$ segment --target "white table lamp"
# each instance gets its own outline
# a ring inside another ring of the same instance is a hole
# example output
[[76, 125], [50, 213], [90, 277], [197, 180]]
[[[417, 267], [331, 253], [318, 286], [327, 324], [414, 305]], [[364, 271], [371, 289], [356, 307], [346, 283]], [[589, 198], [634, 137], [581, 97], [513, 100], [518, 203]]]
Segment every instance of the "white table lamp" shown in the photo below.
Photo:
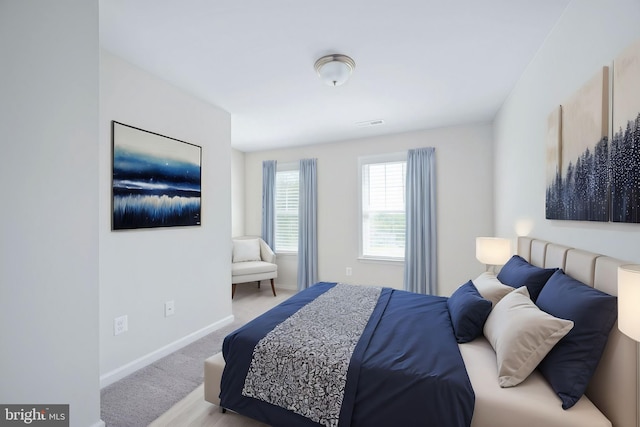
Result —
[[487, 271], [489, 270], [489, 266], [500, 266], [505, 264], [511, 256], [511, 243], [509, 239], [492, 237], [476, 237], [476, 259], [487, 266]]
[[[623, 265], [618, 267], [618, 329], [623, 333], [635, 341], [640, 343], [640, 265]], [[640, 406], [638, 406], [637, 420], [640, 420]], [[640, 354], [640, 345], [637, 343], [638, 349], [638, 354]], [[636, 385], [640, 388], [640, 382]], [[637, 370], [640, 372], [640, 365]]]
[[618, 327], [620, 331], [634, 340], [640, 343], [640, 265], [623, 265], [618, 268]]

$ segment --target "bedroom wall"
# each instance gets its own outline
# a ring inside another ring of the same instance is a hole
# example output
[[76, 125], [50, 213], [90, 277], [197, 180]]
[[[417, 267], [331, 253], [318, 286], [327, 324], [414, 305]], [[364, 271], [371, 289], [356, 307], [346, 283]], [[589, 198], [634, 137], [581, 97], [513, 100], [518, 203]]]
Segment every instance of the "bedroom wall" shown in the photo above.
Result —
[[[102, 50], [100, 73], [100, 178], [99, 201], [100, 275], [100, 373], [103, 386], [231, 321], [232, 317], [230, 293], [231, 270], [231, 173], [230, 114], [216, 107], [208, 104], [107, 52]], [[198, 227], [179, 227], [118, 231], [111, 231], [110, 213], [111, 181], [111, 120], [117, 121], [202, 146], [202, 225]], [[114, 337], [113, 328], [114, 317], [128, 315], [128, 332]], [[164, 317], [164, 302], [175, 301], [175, 315]]]
[[547, 118], [552, 109], [560, 104], [603, 66], [611, 65], [615, 56], [634, 41], [640, 39], [640, 0], [621, 0], [613, 2], [601, 0], [573, 0], [525, 72], [498, 114], [494, 124], [496, 151], [495, 193], [496, 197], [496, 233], [502, 236], [528, 235], [640, 263], [640, 224], [626, 224], [568, 221], [545, 220], [545, 143]]
[[232, 148], [231, 178], [232, 222], [232, 237], [244, 235], [245, 201], [245, 191], [244, 193], [245, 183], [244, 152]]
[[100, 419], [98, 348], [98, 94], [99, 63], [97, 0], [61, 0], [54, 2], [28, 1], [0, 1], [0, 128], [2, 132], [2, 153], [0, 157], [0, 181], [3, 185], [0, 219], [0, 399], [1, 404], [69, 404], [71, 427], [104, 426]]
[[[261, 235], [262, 160], [290, 162], [313, 157], [318, 158], [318, 199], [319, 281], [340, 281], [362, 284], [375, 284], [403, 288], [403, 263], [358, 261], [358, 157], [386, 153], [392, 153], [413, 148], [432, 146], [436, 148], [438, 219], [439, 294], [448, 295], [461, 284], [483, 272], [485, 267], [475, 260], [475, 236], [493, 235], [493, 177], [492, 134], [490, 125], [471, 125], [321, 144], [271, 151], [251, 152], [245, 153], [246, 210], [245, 225], [247, 234]], [[297, 259], [295, 255], [278, 254], [279, 271], [278, 286], [296, 289]], [[346, 267], [352, 267], [352, 277], [346, 276]]]

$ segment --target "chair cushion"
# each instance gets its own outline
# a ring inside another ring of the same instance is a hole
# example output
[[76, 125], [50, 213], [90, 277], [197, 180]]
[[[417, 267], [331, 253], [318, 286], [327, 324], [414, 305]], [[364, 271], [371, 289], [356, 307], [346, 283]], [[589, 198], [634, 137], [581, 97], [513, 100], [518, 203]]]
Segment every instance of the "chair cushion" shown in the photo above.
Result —
[[233, 256], [232, 258], [234, 263], [240, 262], [261, 261], [260, 247], [260, 243], [258, 239], [233, 239]]
[[277, 271], [277, 264], [274, 264], [261, 261], [245, 261], [247, 262], [232, 263], [232, 276], [236, 276], [254, 274], [267, 273]]

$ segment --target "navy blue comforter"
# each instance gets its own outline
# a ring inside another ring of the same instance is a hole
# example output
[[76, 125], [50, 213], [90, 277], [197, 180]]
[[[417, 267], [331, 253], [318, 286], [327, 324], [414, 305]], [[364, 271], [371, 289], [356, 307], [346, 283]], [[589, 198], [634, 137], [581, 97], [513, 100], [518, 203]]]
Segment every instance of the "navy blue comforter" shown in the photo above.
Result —
[[[475, 397], [451, 325], [446, 298], [419, 294], [385, 288], [354, 352], [347, 375], [348, 379], [340, 416], [340, 426], [368, 427], [399, 426], [468, 427], [471, 422]], [[319, 283], [291, 298], [230, 334], [224, 340], [223, 353], [226, 363], [221, 382], [221, 406], [276, 427], [294, 426], [298, 427], [315, 426], [319, 424], [283, 408], [255, 399], [242, 396], [244, 380], [250, 364], [254, 346], [272, 329], [302, 307], [335, 285], [335, 283]]]

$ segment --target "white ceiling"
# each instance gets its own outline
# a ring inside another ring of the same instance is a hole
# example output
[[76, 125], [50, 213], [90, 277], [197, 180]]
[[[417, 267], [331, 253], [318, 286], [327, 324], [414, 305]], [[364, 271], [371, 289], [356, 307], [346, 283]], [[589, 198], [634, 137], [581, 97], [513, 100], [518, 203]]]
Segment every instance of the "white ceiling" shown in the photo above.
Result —
[[[490, 122], [571, 0], [323, 0], [100, 0], [100, 40], [103, 48], [232, 114], [232, 147], [247, 151], [334, 141], [460, 124]], [[316, 59], [331, 52], [351, 56], [356, 62], [355, 70], [348, 83], [339, 87], [326, 86], [318, 78], [313, 67]], [[362, 128], [355, 122], [383, 119], [384, 125]]]

